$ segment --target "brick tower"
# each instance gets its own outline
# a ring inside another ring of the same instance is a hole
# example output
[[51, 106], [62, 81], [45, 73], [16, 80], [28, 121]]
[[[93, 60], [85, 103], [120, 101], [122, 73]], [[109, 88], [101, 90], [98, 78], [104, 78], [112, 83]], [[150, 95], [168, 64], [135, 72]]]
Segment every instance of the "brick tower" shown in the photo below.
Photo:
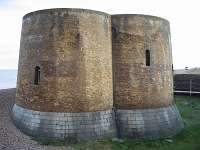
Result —
[[32, 12], [24, 16], [23, 20], [20, 47], [17, 87], [15, 104], [13, 108], [13, 119], [16, 126], [24, 132], [33, 136], [39, 136], [59, 138], [86, 139], [96, 139], [108, 137], [133, 138], [158, 138], [172, 136], [180, 132], [183, 127], [182, 121], [173, 99], [172, 60], [169, 23], [167, 20], [158, 17], [143, 15], [112, 15], [97, 11], [81, 9], [76, 9], [61, 8], [57, 9], [49, 9]]
[[112, 15], [112, 30], [113, 68], [114, 105], [116, 109], [117, 126], [120, 137], [143, 138], [157, 138], [171, 136], [177, 134], [183, 127], [181, 118], [174, 103], [173, 96], [172, 60], [169, 22], [167, 20], [157, 17], [145, 15]]
[[111, 26], [111, 16], [105, 13], [96, 11], [79, 9], [49, 9], [32, 12], [24, 16], [21, 37], [18, 75], [16, 101], [13, 110], [13, 117], [16, 125], [24, 132], [31, 135], [64, 138], [91, 139], [105, 137], [111, 137], [116, 134], [115, 127], [112, 117], [113, 98], [112, 75], [112, 71]]

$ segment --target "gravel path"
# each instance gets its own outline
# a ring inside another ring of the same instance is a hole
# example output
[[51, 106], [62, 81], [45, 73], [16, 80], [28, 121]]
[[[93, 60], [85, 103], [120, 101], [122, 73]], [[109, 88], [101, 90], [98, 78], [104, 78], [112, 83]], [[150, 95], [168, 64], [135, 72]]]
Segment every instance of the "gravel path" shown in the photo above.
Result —
[[0, 150], [74, 150], [73, 148], [67, 147], [62, 147], [44, 146], [38, 145], [37, 142], [34, 141], [30, 139], [31, 138], [27, 136], [20, 132], [13, 124], [11, 120], [10, 115], [11, 110], [14, 103], [15, 93], [15, 89], [7, 89], [3, 90], [0, 90]]

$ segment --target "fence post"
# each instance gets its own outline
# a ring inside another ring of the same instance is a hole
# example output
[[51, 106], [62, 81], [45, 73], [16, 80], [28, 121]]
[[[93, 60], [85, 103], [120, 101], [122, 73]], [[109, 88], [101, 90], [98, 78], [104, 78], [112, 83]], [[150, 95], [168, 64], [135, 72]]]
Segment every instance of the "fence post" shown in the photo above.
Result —
[[190, 97], [192, 94], [192, 79], [190, 79]]

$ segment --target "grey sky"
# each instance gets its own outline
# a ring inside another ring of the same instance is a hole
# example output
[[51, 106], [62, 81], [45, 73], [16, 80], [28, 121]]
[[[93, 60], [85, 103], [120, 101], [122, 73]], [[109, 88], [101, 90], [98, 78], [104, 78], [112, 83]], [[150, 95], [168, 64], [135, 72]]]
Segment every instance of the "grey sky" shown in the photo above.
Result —
[[0, 0], [0, 16], [1, 20], [0, 25], [0, 69], [17, 69], [18, 61], [21, 28], [22, 18], [26, 13], [40, 9], [55, 8], [81, 8], [97, 10], [106, 12], [112, 14], [118, 14], [122, 13], [127, 14], [144, 14], [153, 15], [157, 16], [162, 17], [170, 21], [171, 25], [172, 47], [173, 57], [173, 61], [175, 69], [184, 68], [185, 66], [192, 67], [200, 67], [200, 61], [199, 56], [200, 52], [199, 45], [200, 25], [200, 7], [198, 0], [164, 0], [166, 1], [158, 0], [137, 0], [139, 1], [131, 0]]

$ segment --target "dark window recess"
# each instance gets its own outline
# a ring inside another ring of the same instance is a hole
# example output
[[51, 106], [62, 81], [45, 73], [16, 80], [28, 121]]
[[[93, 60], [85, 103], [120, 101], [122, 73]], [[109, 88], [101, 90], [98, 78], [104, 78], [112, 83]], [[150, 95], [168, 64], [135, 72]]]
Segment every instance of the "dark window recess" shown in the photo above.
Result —
[[146, 56], [146, 66], [150, 66], [150, 50], [146, 50], [146, 54], [145, 52]]
[[40, 80], [40, 68], [41, 67], [37, 66], [35, 68], [35, 73], [34, 84], [37, 85], [39, 84]]
[[112, 37], [115, 38], [117, 37], [117, 32], [115, 27], [112, 27]]
[[80, 36], [79, 32], [76, 36], [76, 39], [79, 40], [80, 40]]

